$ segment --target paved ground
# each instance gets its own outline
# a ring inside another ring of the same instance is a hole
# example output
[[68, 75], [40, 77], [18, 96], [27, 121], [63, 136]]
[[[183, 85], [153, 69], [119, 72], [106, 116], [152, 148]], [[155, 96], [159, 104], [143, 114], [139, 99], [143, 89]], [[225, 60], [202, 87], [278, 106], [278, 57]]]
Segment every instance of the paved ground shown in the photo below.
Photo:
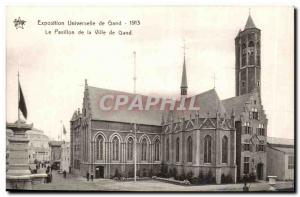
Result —
[[[62, 174], [59, 174], [55, 171], [53, 171], [53, 178], [52, 183], [48, 184], [33, 185], [33, 190], [82, 190], [105, 191], [242, 191], [243, 184], [233, 184], [215, 185], [193, 186], [185, 186], [172, 184], [159, 181], [155, 180], [146, 180], [134, 182], [133, 181], [123, 182], [105, 179], [97, 179], [92, 182], [90, 180], [88, 183], [84, 177], [75, 177], [68, 174], [66, 179], [64, 179]], [[260, 183], [256, 183], [250, 184], [250, 191], [267, 191], [271, 188], [265, 181]], [[292, 183], [284, 183], [288, 186], [292, 185]]]

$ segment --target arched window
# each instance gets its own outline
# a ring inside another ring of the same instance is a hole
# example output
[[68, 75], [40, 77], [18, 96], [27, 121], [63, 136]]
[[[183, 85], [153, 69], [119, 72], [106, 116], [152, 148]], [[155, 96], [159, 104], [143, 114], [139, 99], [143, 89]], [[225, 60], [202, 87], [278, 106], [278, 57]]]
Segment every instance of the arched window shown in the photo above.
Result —
[[178, 137], [176, 140], [176, 162], [179, 162], [179, 152], [180, 148], [179, 150], [180, 144], [180, 140]]
[[248, 47], [254, 47], [254, 42], [252, 41], [250, 41], [248, 45]]
[[155, 152], [154, 159], [155, 161], [159, 161], [160, 147], [160, 143], [159, 139], [156, 139], [154, 145], [154, 154]]
[[225, 135], [222, 139], [222, 163], [227, 163], [228, 161], [228, 139]]
[[204, 163], [211, 163], [211, 136], [207, 135], [204, 139]]
[[244, 42], [242, 45], [242, 49], [245, 49], [246, 48], [246, 44]]
[[131, 136], [129, 139], [128, 137], [127, 146], [127, 159], [129, 160], [133, 160], [133, 143], [134, 145], [133, 139]]
[[104, 144], [104, 140], [102, 136], [100, 135], [99, 135], [96, 140], [96, 159], [99, 160], [103, 160], [103, 150], [104, 150], [103, 148]]
[[114, 137], [113, 140], [113, 160], [117, 161], [118, 159], [119, 161], [119, 141], [118, 137]]
[[147, 157], [146, 154], [147, 156], [147, 140], [144, 138], [142, 141], [142, 156], [141, 160], [144, 161], [146, 161]]
[[192, 149], [193, 143], [192, 142], [192, 138], [193, 137], [189, 136], [187, 142], [188, 140], [187, 145], [187, 160], [188, 162], [192, 162], [192, 156], [193, 152]]
[[166, 160], [169, 161], [169, 139], [167, 139], [166, 144]]
[[251, 51], [251, 53], [250, 51], [248, 55], [249, 57], [249, 65], [254, 65], [255, 61], [254, 55], [255, 57], [254, 52], [255, 51]]

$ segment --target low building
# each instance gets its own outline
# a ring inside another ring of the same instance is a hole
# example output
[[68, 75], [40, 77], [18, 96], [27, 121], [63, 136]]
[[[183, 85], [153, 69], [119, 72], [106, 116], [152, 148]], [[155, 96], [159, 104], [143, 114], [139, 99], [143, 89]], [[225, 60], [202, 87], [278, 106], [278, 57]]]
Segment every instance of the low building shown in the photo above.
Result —
[[28, 155], [30, 164], [31, 163], [34, 163], [35, 161], [42, 162], [49, 161], [50, 157], [50, 153], [49, 142], [49, 137], [45, 135], [43, 131], [37, 129], [33, 129], [26, 132], [28, 136], [29, 140], [29, 151], [28, 149], [29, 157]]
[[270, 176], [277, 176], [277, 180], [294, 180], [294, 169], [295, 163], [294, 156], [294, 141], [293, 139], [289, 139], [279, 138], [268, 137], [267, 140], [267, 175]]
[[61, 149], [62, 147], [61, 160], [61, 171], [65, 171], [69, 173], [70, 173], [70, 142], [64, 142], [66, 143], [62, 144]]

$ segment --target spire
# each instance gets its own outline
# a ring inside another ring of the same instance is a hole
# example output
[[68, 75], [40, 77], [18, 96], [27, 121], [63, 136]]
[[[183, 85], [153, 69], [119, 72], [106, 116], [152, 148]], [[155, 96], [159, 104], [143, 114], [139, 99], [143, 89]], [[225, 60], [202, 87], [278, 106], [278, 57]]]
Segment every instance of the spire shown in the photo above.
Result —
[[247, 29], [256, 28], [256, 27], [251, 16], [251, 14], [249, 10], [249, 15], [244, 29]]
[[182, 74], [181, 89], [181, 95], [187, 95], [187, 87], [188, 89], [187, 82], [186, 69], [185, 56], [185, 52], [186, 48], [184, 44], [184, 54], [183, 69]]

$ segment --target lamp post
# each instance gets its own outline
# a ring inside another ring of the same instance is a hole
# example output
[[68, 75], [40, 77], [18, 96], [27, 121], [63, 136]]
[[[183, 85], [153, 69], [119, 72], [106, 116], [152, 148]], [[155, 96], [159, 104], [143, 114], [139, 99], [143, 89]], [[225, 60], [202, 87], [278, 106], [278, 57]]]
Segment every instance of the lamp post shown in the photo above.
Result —
[[136, 125], [134, 122], [134, 128], [135, 136], [134, 151], [134, 180], [136, 183], [136, 173], [137, 167], [136, 169], [137, 165], [137, 153], [136, 155], [137, 150], [136, 145], [137, 141], [136, 132]]

